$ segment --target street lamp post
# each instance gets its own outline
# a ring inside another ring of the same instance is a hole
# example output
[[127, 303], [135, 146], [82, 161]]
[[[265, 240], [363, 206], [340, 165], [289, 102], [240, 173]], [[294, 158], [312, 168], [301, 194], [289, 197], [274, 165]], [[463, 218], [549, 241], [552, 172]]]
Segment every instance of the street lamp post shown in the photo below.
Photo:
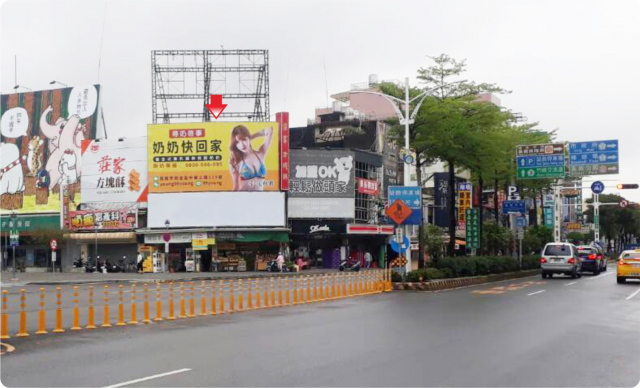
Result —
[[[165, 241], [165, 259], [163, 265], [163, 270], [165, 273], [168, 272], [169, 249], [169, 241]], [[170, 226], [170, 221], [167, 219], [165, 222], [166, 233], [168, 234], [168, 230]]]
[[20, 88], [26, 89], [30, 91], [31, 91], [33, 90], [29, 88], [22, 85], [15, 85], [13, 88], [13, 89], [16, 90], [16, 94], [17, 93], [17, 89]]
[[[17, 280], [16, 275], [16, 258], [15, 249], [15, 245], [12, 241], [13, 261], [13, 271], [12, 280]], [[16, 212], [12, 212], [11, 217], [12, 222], [11, 227], [12, 228], [16, 227], [17, 228], [16, 220], [17, 216]], [[16, 235], [15, 231], [16, 230], [12, 231], [12, 234]]]
[[[413, 124], [418, 111], [421, 105], [424, 101], [434, 91], [452, 85], [465, 82], [464, 80], [446, 84], [426, 90], [414, 98], [410, 99], [409, 90], [409, 78], [406, 76], [404, 86], [404, 100], [383, 93], [367, 91], [351, 91], [352, 94], [359, 93], [370, 94], [383, 97], [391, 103], [400, 122], [405, 128], [405, 149], [407, 153], [410, 148], [410, 124]], [[404, 161], [403, 172], [403, 186], [410, 186], [410, 164]], [[405, 269], [408, 273], [411, 269], [411, 250], [410, 243], [405, 252], [407, 263]], [[410, 104], [418, 100], [413, 112], [410, 113]], [[404, 115], [398, 105], [404, 105]], [[405, 230], [405, 234], [408, 235], [408, 225]], [[400, 247], [403, 244], [399, 242]]]
[[49, 83], [52, 85], [57, 84], [64, 85], [62, 86], [67, 87], [69, 86], [65, 84], [55, 80], [53, 80]]

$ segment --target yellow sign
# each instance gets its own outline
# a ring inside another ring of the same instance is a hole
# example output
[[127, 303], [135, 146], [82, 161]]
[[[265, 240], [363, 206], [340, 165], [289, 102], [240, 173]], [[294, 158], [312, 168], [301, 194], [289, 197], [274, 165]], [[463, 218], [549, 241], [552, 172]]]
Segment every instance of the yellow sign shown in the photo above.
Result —
[[221, 122], [217, 123], [185, 123], [148, 125], [148, 155], [149, 193], [224, 191], [279, 191], [280, 185], [279, 127], [277, 122], [244, 122], [240, 123]]
[[215, 238], [207, 238], [205, 239], [192, 239], [192, 248], [195, 250], [206, 250], [208, 249], [208, 245], [215, 245]]
[[458, 215], [458, 220], [463, 223], [466, 219], [466, 215], [465, 210], [471, 208], [471, 192], [469, 191], [459, 191], [459, 203], [458, 210], [459, 214]]

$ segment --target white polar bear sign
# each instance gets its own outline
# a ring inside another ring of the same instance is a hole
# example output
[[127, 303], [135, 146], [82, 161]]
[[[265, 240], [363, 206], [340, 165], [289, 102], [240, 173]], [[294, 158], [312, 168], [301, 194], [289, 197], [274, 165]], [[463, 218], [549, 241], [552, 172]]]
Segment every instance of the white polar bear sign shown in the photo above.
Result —
[[290, 196], [295, 197], [333, 197], [352, 198], [355, 194], [354, 153], [350, 151], [306, 150], [291, 150], [291, 163], [294, 172], [290, 179]]

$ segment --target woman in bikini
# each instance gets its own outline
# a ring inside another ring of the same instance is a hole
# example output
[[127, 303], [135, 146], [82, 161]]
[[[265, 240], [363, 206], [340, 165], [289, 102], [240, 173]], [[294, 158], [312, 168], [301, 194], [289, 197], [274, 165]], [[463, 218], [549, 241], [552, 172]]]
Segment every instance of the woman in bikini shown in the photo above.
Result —
[[[233, 183], [233, 191], [263, 191], [267, 172], [265, 163], [265, 159], [272, 141], [273, 133], [273, 128], [269, 127], [261, 130], [252, 135], [244, 125], [239, 125], [232, 129], [230, 150], [231, 152], [229, 165]], [[264, 142], [257, 151], [252, 148], [251, 143], [252, 139], [256, 138], [264, 135]]]

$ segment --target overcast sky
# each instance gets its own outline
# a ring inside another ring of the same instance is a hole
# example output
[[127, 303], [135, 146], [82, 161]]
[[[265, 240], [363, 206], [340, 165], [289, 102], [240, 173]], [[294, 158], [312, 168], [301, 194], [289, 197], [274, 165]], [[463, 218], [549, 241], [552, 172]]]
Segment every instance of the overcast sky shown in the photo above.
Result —
[[[102, 84], [102, 101], [109, 137], [143, 136], [151, 119], [151, 50], [172, 49], [269, 49], [271, 112], [290, 111], [292, 126], [304, 126], [316, 107], [327, 106], [327, 95], [347, 90], [352, 83], [366, 82], [369, 74], [377, 74], [381, 80], [410, 78], [414, 85], [417, 69], [432, 64], [427, 57], [445, 53], [457, 59], [467, 59], [468, 71], [464, 79], [496, 83], [514, 93], [500, 96], [502, 105], [522, 114], [545, 130], [558, 129], [558, 140], [576, 141], [620, 139], [621, 174], [601, 178], [640, 183], [640, 22], [640, 1], [559, 1], [483, 1], [479, 0], [413, 1], [100, 1], [23, 1], [3, 1], [0, 10], [0, 88], [3, 94], [13, 92], [15, 81], [14, 58], [17, 54], [17, 82], [34, 90], [48, 89], [53, 78], [68, 85]], [[623, 192], [626, 197], [640, 202], [640, 190]]]

